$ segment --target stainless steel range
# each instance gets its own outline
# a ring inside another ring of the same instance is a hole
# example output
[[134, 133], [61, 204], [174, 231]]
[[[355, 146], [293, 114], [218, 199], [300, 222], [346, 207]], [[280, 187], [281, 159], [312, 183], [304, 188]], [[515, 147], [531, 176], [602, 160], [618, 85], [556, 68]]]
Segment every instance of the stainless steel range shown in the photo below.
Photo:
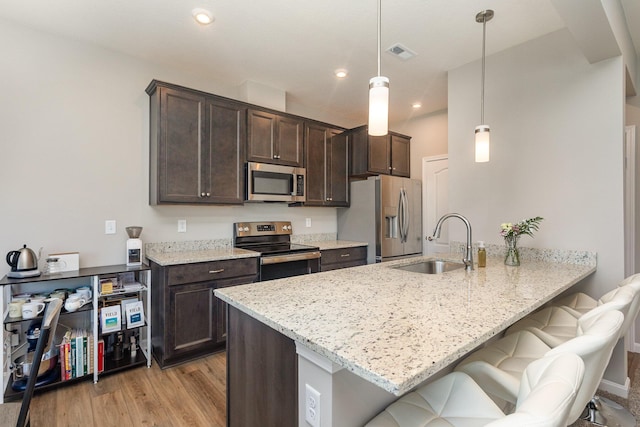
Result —
[[318, 272], [320, 268], [320, 251], [318, 247], [291, 243], [292, 226], [290, 221], [278, 221], [274, 222], [243, 222], [234, 224], [234, 247], [260, 252], [260, 280], [262, 281]]

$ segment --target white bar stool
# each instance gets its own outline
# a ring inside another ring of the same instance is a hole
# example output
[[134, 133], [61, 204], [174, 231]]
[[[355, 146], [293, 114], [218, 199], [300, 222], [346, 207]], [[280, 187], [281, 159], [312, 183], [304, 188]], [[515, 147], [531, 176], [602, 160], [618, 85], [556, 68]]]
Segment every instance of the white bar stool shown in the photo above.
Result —
[[[634, 290], [635, 285], [629, 285], [614, 289], [603, 296], [593, 308], [583, 312], [575, 310], [576, 304], [572, 307], [562, 306], [549, 306], [527, 316], [507, 329], [506, 334], [510, 334], [523, 330], [528, 330], [538, 337], [551, 347], [555, 347], [570, 339], [575, 337], [578, 330], [579, 319], [590, 316], [595, 316], [605, 311], [614, 310], [620, 311], [626, 317], [621, 330], [622, 334], [628, 329], [632, 315], [631, 310], [635, 300], [640, 298], [640, 285]], [[575, 302], [582, 300], [581, 294], [574, 294], [578, 297], [571, 299]]]
[[584, 374], [584, 364], [578, 356], [569, 352], [542, 358], [530, 364], [524, 372], [520, 384], [515, 413], [506, 416], [498, 407], [469, 376], [461, 372], [453, 372], [406, 395], [390, 405], [382, 412], [368, 423], [365, 427], [417, 427], [434, 426], [471, 427], [479, 426], [496, 427], [564, 427]]
[[516, 403], [521, 374], [531, 362], [548, 355], [570, 352], [581, 357], [585, 364], [585, 377], [569, 416], [569, 423], [576, 421], [584, 411], [598, 387], [617, 341], [624, 318], [621, 312], [615, 310], [604, 312], [578, 320], [577, 336], [556, 347], [552, 348], [530, 331], [525, 330], [508, 335], [473, 353], [462, 361], [454, 370], [468, 373], [488, 394], [512, 403]]

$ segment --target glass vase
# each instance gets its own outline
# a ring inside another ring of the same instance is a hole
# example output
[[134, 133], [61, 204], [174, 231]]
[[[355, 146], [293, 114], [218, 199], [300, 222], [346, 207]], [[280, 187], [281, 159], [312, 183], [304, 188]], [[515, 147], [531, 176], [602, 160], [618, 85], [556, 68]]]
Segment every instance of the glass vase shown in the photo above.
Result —
[[512, 236], [510, 237], [505, 237], [506, 250], [506, 254], [504, 264], [508, 266], [520, 266], [520, 261], [519, 252], [517, 246], [518, 236]]

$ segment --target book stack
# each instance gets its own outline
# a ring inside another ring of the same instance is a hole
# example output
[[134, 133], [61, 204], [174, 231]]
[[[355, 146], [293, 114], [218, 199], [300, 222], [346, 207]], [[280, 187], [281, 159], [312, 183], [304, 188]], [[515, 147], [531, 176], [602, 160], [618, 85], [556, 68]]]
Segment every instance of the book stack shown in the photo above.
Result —
[[[61, 380], [65, 381], [94, 373], [93, 346], [93, 336], [90, 331], [79, 329], [73, 329], [66, 332], [59, 347], [61, 376]], [[104, 342], [101, 338], [98, 342], [98, 372], [102, 372], [104, 368]]]

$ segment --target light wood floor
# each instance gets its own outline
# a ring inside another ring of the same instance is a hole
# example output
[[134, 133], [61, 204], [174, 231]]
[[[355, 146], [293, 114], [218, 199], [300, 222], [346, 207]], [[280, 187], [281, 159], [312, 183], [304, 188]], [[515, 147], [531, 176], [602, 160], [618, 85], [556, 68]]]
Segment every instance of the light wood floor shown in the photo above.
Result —
[[155, 361], [150, 368], [142, 367], [103, 377], [96, 385], [91, 381], [81, 382], [70, 386], [62, 387], [36, 395], [31, 403], [31, 426], [36, 427], [111, 426], [118, 427], [141, 426], [194, 427], [198, 426], [219, 427], [225, 426], [226, 400], [225, 394], [226, 374], [226, 360], [224, 351], [211, 356], [161, 371]]
[[[225, 409], [226, 360], [224, 351], [211, 356], [161, 371], [155, 361], [151, 368], [143, 367], [104, 377], [96, 385], [90, 380], [36, 395], [32, 403], [32, 427], [63, 427], [112, 426], [116, 427], [147, 426], [195, 427], [199, 426], [222, 427], [226, 426]], [[640, 363], [640, 354], [629, 353], [629, 368], [632, 386], [640, 379], [633, 377]]]

